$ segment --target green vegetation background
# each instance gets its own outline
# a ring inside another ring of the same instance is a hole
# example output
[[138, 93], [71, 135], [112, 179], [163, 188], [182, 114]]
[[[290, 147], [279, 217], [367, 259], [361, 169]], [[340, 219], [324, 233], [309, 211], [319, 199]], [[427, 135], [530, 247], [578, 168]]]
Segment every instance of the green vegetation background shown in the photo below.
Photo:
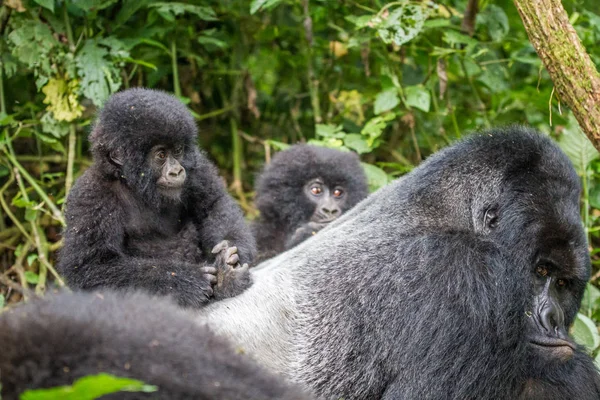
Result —
[[[321, 0], [191, 0], [182, 2], [143, 0], [5, 0], [0, 8], [0, 308], [23, 299], [18, 290], [22, 286], [41, 292], [58, 280], [53, 267], [64, 220], [62, 214], [65, 196], [74, 181], [90, 163], [87, 138], [95, 112], [112, 92], [134, 86], [157, 88], [175, 93], [190, 107], [200, 127], [200, 144], [218, 165], [231, 190], [251, 220], [257, 215], [252, 203], [254, 176], [275, 151], [302, 140], [359, 152], [373, 190], [408, 172], [427, 156], [473, 130], [515, 123], [529, 124], [554, 137], [571, 158], [583, 182], [582, 219], [588, 232], [594, 269], [593, 276], [572, 334], [595, 355], [599, 354], [600, 289], [600, 164], [598, 154], [581, 132], [571, 113], [561, 102], [526, 35], [516, 9], [510, 0], [481, 0], [473, 37], [460, 30], [467, 0], [437, 1]], [[597, 0], [563, 1], [577, 32], [596, 64], [600, 65], [600, 7]]]

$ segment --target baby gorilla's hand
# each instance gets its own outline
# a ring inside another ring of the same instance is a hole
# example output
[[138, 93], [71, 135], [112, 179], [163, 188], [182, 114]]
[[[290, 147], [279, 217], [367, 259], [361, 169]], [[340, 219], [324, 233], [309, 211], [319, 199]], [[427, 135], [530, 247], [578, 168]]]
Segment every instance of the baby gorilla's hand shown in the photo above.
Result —
[[236, 296], [252, 284], [248, 263], [240, 266], [239, 261], [239, 257], [237, 253], [237, 247], [233, 246], [230, 247], [228, 242], [225, 240], [218, 244], [212, 249], [212, 253], [217, 255], [214, 264], [214, 270], [216, 271], [215, 278], [212, 282], [213, 283], [214, 299], [219, 300], [225, 298]]

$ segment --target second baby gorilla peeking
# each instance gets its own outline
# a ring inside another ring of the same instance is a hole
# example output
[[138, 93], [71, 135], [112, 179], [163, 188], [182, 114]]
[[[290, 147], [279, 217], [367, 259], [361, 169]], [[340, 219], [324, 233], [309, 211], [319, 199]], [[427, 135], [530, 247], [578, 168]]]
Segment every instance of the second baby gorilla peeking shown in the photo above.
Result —
[[367, 181], [358, 157], [355, 153], [310, 145], [299, 144], [277, 154], [258, 178], [256, 186], [256, 205], [260, 212], [260, 216], [252, 226], [257, 242], [260, 260], [267, 259], [293, 247], [313, 235], [362, 200], [368, 195]]
[[195, 307], [205, 304], [213, 297], [217, 299], [236, 295], [251, 284], [246, 264], [252, 261], [256, 251], [253, 237], [243, 218], [242, 212], [227, 193], [215, 167], [197, 147], [197, 129], [191, 114], [183, 104], [174, 97], [162, 92], [146, 89], [131, 89], [113, 95], [104, 106], [90, 135], [94, 163], [77, 181], [67, 199], [66, 217], [67, 225], [64, 235], [64, 247], [60, 253], [58, 268], [72, 287], [86, 289], [99, 287], [120, 288], [140, 288], [157, 295], [172, 295], [180, 305]]

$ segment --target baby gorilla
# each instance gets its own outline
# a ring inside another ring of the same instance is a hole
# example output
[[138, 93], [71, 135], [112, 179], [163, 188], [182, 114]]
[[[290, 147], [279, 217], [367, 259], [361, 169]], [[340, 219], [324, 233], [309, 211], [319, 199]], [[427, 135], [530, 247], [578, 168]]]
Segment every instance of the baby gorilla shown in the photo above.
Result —
[[227, 193], [215, 167], [197, 147], [197, 129], [191, 114], [183, 104], [174, 97], [162, 92], [145, 89], [131, 89], [113, 95], [105, 105], [90, 136], [94, 163], [77, 181], [68, 197], [66, 212], [67, 227], [64, 234], [64, 247], [60, 253], [58, 268], [73, 288], [90, 289], [102, 287], [143, 289], [154, 294], [171, 295], [183, 306], [199, 307], [213, 298], [219, 299], [236, 295], [251, 284], [247, 266], [255, 254], [255, 242], [239, 208]]
[[260, 260], [267, 259], [295, 246], [316, 233], [366, 197], [368, 193], [367, 182], [358, 157], [355, 153], [310, 145], [298, 144], [276, 155], [258, 178], [256, 188], [256, 205], [260, 212], [260, 216], [252, 226], [257, 242]]

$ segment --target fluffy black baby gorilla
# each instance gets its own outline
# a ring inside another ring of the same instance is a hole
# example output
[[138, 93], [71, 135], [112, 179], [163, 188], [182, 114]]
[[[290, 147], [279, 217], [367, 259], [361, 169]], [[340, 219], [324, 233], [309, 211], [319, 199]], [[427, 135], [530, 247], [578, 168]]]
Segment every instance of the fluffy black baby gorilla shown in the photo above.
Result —
[[196, 325], [180, 308], [165, 299], [154, 298], [138, 293], [101, 292], [62, 293], [19, 306], [0, 314], [0, 371], [1, 395], [4, 400], [16, 400], [24, 390], [67, 385], [84, 376], [104, 373], [137, 379], [149, 384], [158, 386], [158, 391], [150, 394], [121, 392], [101, 398], [129, 400], [139, 399], [260, 400], [276, 399], [297, 400], [308, 399], [298, 390], [285, 384], [281, 378], [268, 373], [203, 326]]
[[271, 163], [267, 165], [257, 180], [256, 189], [256, 205], [261, 214], [252, 227], [256, 238], [259, 252], [259, 259], [264, 260], [293, 247], [313, 235], [362, 200], [368, 195], [367, 181], [358, 157], [355, 153], [310, 145], [298, 144], [275, 155]]
[[218, 302], [200, 311], [200, 318], [242, 346], [264, 365], [287, 374], [322, 399], [449, 399], [521, 399], [600, 400], [600, 376], [591, 357], [568, 336], [568, 330], [574, 321], [591, 271], [586, 235], [580, 217], [580, 179], [566, 155], [549, 138], [522, 127], [484, 131], [437, 153], [403, 178], [377, 191], [316, 236], [253, 269], [253, 286], [238, 296]]
[[77, 181], [67, 199], [66, 217], [67, 225], [64, 235], [64, 247], [60, 253], [58, 268], [72, 287], [84, 289], [103, 287], [144, 289], [154, 294], [173, 295], [180, 305], [196, 307], [206, 303], [212, 297], [218, 299], [235, 295], [251, 284], [246, 264], [255, 256], [255, 242], [239, 208], [227, 193], [215, 167], [197, 147], [197, 129], [191, 114], [183, 104], [171, 95], [153, 90], [136, 88], [117, 93], [110, 98], [100, 113], [90, 137], [94, 163]]

